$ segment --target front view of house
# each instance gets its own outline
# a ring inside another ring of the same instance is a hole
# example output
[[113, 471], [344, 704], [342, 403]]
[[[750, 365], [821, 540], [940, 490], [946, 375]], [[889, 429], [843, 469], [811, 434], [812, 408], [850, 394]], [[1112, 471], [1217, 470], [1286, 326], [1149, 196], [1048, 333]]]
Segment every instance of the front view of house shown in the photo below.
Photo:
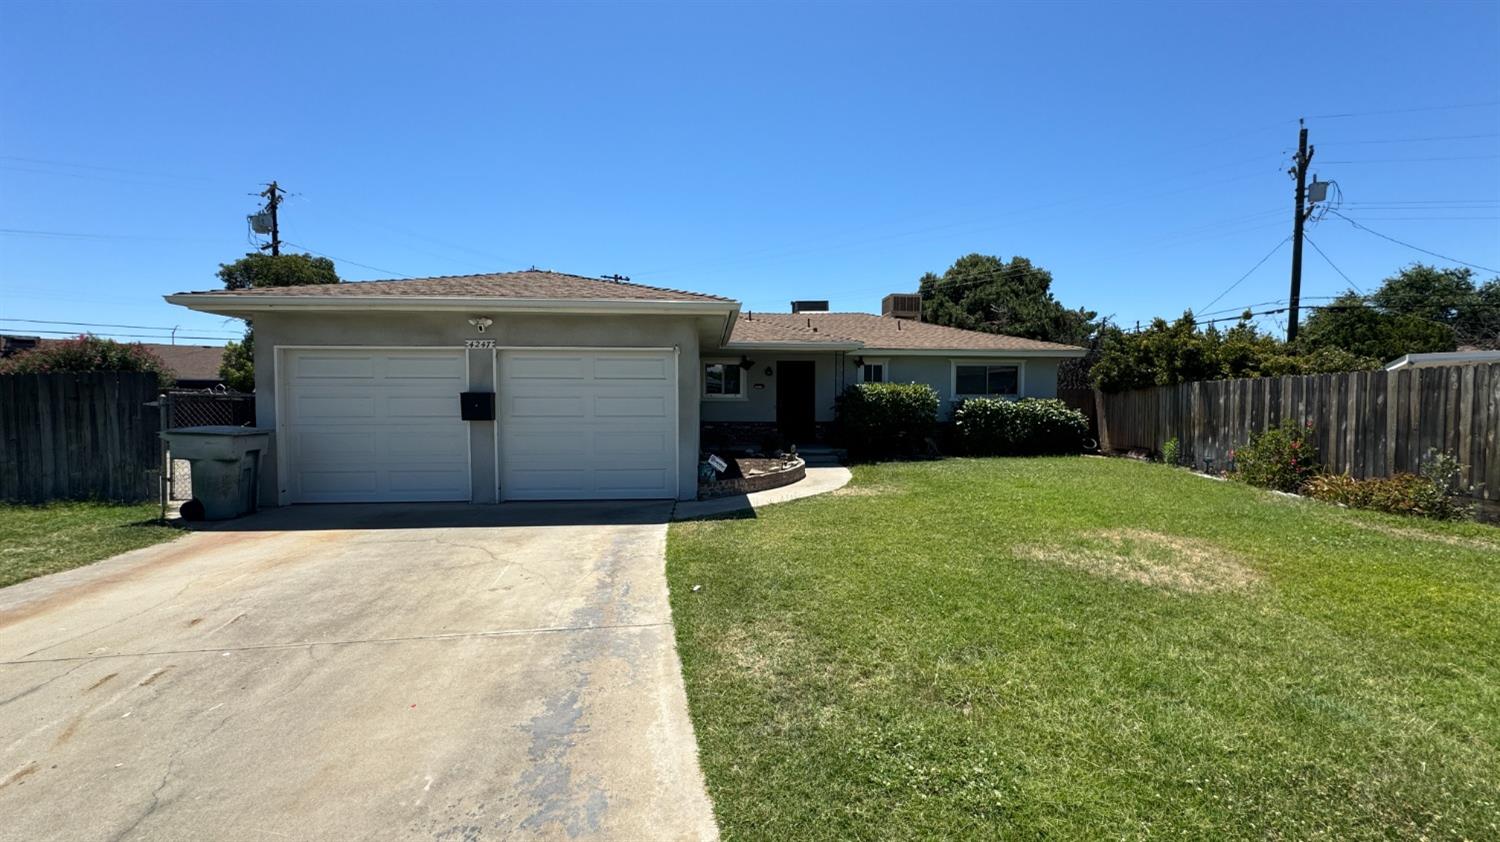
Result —
[[816, 302], [799, 302], [792, 313], [751, 313], [729, 298], [531, 269], [513, 273], [175, 294], [166, 299], [190, 309], [254, 320], [257, 424], [276, 433], [261, 475], [261, 504], [590, 499], [694, 499], [696, 493], [701, 440], [759, 442], [772, 435], [789, 442], [810, 443], [825, 435], [833, 417], [835, 396], [857, 381], [925, 382], [937, 389], [946, 409], [969, 396], [1052, 397], [1060, 360], [1083, 355], [1080, 348], [922, 323], [913, 296], [888, 296], [884, 315], [828, 312]]

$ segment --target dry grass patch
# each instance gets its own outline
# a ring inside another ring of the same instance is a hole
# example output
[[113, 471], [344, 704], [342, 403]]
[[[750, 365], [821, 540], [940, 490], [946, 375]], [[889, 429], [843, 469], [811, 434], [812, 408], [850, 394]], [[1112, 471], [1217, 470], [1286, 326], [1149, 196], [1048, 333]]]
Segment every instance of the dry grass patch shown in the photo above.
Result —
[[1259, 581], [1260, 575], [1233, 554], [1209, 542], [1140, 529], [1094, 531], [1082, 534], [1082, 546], [1048, 546], [1029, 548], [1022, 552], [1023, 557], [1062, 565], [1098, 576], [1184, 593], [1198, 593], [1243, 590]]
[[736, 671], [759, 679], [767, 679], [775, 675], [777, 663], [792, 646], [794, 640], [789, 630], [771, 625], [757, 625], [733, 625], [718, 636], [713, 647], [725, 661], [733, 665]]
[[894, 493], [896, 489], [887, 485], [846, 485], [829, 493], [831, 496], [854, 497], [866, 497], [877, 496]]
[[1406, 540], [1417, 540], [1435, 542], [1452, 546], [1483, 551], [1500, 552], [1500, 538], [1489, 540], [1485, 538], [1436, 533], [1416, 528], [1396, 526], [1380, 523], [1369, 523], [1359, 522], [1357, 526], [1391, 537]]

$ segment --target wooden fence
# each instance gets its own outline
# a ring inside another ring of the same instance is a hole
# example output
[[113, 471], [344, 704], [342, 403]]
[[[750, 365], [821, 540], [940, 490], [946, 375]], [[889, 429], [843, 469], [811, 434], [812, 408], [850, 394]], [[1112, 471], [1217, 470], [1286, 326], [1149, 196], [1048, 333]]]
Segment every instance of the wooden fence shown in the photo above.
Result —
[[56, 499], [98, 499], [122, 501], [140, 501], [158, 498], [159, 491], [155, 472], [161, 471], [161, 453], [157, 433], [160, 427], [159, 409], [145, 405], [158, 397], [156, 375], [144, 373], [0, 375], [0, 500], [38, 503]]
[[1178, 438], [1184, 459], [1197, 467], [1225, 467], [1231, 450], [1245, 444], [1249, 436], [1288, 419], [1314, 426], [1320, 459], [1329, 469], [1362, 478], [1418, 471], [1425, 453], [1433, 449], [1453, 455], [1463, 464], [1462, 482], [1475, 497], [1490, 503], [1500, 500], [1500, 365], [1471, 365], [1433, 368], [1198, 382], [1095, 396], [1101, 449], [1107, 452], [1139, 449], [1158, 453], [1167, 439]]

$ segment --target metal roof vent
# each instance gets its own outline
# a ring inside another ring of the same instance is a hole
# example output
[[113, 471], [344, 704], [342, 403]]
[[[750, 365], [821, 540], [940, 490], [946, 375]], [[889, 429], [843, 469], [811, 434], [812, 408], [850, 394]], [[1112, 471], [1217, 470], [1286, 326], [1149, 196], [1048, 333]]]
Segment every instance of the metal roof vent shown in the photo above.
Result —
[[791, 303], [791, 309], [792, 313], [815, 312], [827, 312], [829, 309], [829, 300], [793, 300]]

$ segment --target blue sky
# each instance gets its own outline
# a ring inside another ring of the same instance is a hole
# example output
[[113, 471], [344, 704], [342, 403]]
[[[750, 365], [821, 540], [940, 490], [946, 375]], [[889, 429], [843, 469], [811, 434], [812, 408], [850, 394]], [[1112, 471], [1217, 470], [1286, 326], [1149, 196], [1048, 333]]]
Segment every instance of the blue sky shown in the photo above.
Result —
[[[1189, 4], [686, 4], [26, 3], [0, 3], [0, 332], [69, 328], [14, 319], [181, 327], [181, 335], [233, 336], [236, 324], [162, 303], [162, 293], [216, 287], [215, 267], [243, 254], [258, 186], [274, 177], [293, 194], [282, 209], [284, 240], [335, 257], [346, 280], [543, 267], [731, 295], [755, 310], [784, 310], [790, 298], [830, 298], [837, 309], [867, 309], [969, 251], [1025, 256], [1054, 272], [1058, 298], [1126, 322], [1202, 309], [1290, 233], [1291, 182], [1284, 172], [1303, 115], [1317, 150], [1313, 170], [1343, 187], [1346, 214], [1391, 237], [1478, 265], [1500, 267], [1500, 3]], [[1308, 230], [1330, 259], [1364, 289], [1420, 254], [1330, 218]], [[1285, 299], [1290, 254], [1285, 246], [1208, 310]], [[1303, 294], [1331, 297], [1348, 284], [1309, 248]]]

